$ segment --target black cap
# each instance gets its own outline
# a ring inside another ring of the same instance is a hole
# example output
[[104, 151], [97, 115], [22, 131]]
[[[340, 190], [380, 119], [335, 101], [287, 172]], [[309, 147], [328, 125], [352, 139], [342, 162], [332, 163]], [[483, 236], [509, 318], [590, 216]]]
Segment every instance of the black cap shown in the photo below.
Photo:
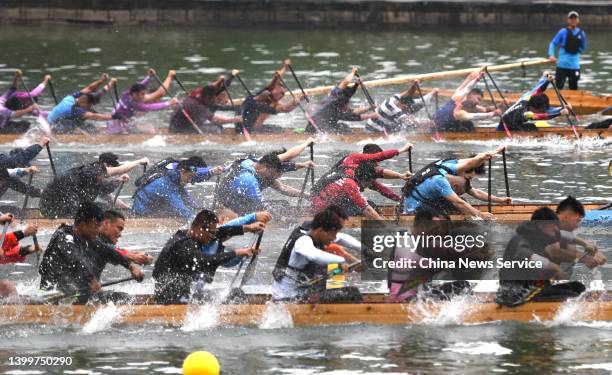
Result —
[[579, 13], [577, 11], [573, 11], [573, 10], [569, 12], [567, 17], [570, 18], [579, 18]]
[[118, 161], [118, 157], [116, 154], [112, 153], [104, 153], [99, 156], [99, 162], [111, 167], [116, 167], [120, 165]]

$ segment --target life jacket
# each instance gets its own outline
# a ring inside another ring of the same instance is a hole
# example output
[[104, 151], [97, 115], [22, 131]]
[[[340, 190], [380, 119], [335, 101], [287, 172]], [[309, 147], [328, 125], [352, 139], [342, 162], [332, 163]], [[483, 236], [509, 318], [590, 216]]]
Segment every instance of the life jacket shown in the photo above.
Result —
[[435, 176], [440, 175], [444, 176], [440, 170], [444, 170], [448, 173], [452, 173], [450, 169], [440, 164], [451, 159], [438, 160], [427, 165], [414, 174], [414, 176], [406, 182], [402, 188], [402, 195], [405, 197], [411, 197], [424, 204], [438, 209], [441, 203], [430, 200], [422, 196], [418, 191], [417, 187], [429, 179]]
[[[283, 277], [287, 275], [287, 268], [297, 272], [299, 276], [298, 282], [305, 282], [321, 275], [321, 266], [313, 262], [308, 262], [304, 268], [298, 269], [290, 266], [289, 261], [294, 247], [297, 240], [307, 234], [310, 227], [310, 223], [306, 222], [292, 231], [288, 239], [285, 243], [278, 258], [272, 274], [275, 281], [279, 282]], [[318, 246], [315, 242], [315, 246], [324, 251], [324, 245]]]
[[566, 35], [564, 48], [567, 53], [575, 54], [579, 52], [584, 32], [581, 29], [575, 36], [570, 28], [566, 28]]
[[232, 187], [233, 181], [239, 176], [242, 171], [241, 164], [247, 160], [251, 160], [257, 162], [257, 158], [251, 155], [248, 156], [248, 157], [235, 160], [230, 166], [225, 174], [221, 180], [219, 184], [218, 192], [217, 193], [218, 197], [229, 197]]
[[317, 196], [325, 187], [334, 182], [343, 178], [347, 177], [346, 172], [345, 174], [347, 168], [343, 166], [344, 159], [350, 154], [346, 152], [339, 160], [336, 164], [335, 164], [325, 173], [317, 180], [311, 190], [311, 197]]
[[178, 160], [171, 157], [168, 157], [156, 163], [144, 173], [134, 181], [137, 188], [141, 188], [156, 180], [164, 175], [167, 170], [167, 166], [174, 163], [178, 163]]

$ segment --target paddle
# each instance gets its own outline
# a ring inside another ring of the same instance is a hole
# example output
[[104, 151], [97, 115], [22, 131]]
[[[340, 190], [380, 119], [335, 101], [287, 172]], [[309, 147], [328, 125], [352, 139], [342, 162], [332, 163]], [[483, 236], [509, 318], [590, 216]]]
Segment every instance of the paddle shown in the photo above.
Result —
[[[112, 92], [111, 91], [111, 85], [109, 81], [108, 88], [108, 94], [111, 100], [114, 109], [117, 105], [117, 102], [116, 102]], [[112, 86], [114, 86], [113, 84]]]
[[[540, 286], [534, 287], [524, 298], [517, 302], [507, 305], [510, 307], [514, 307], [519, 306], [531, 301], [538, 295], [548, 286], [547, 283], [544, 283]], [[588, 252], [585, 252], [579, 259], [572, 263], [567, 266], [563, 271], [566, 273], [570, 271], [574, 265], [580, 263], [580, 261], [584, 259], [584, 257], [588, 255]], [[554, 276], [548, 280], [550, 284], [555, 281]]]
[[309, 103], [309, 99], [305, 92], [301, 83], [297, 77], [297, 76], [294, 70], [290, 64], [289, 63], [288, 67], [296, 83], [300, 89], [307, 103]]
[[[418, 82], [414, 82], [417, 89], [420, 99], [423, 103], [427, 115], [430, 121], [434, 121], [433, 117], [430, 113], [425, 101], [422, 91]], [[437, 141], [441, 141], [442, 139], [441, 135], [438, 130], [434, 122], [435, 136], [435, 140]], [[438, 95], [436, 92], [435, 96], [436, 108], [436, 112], [438, 108]]]
[[54, 87], [51, 79], [49, 79], [48, 83], [48, 87], [55, 104], [56, 105], [59, 103], [57, 98], [56, 95]]
[[488, 212], [491, 213], [492, 211], [492, 162], [490, 158], [488, 161]]
[[301, 203], [304, 197], [304, 194], [306, 186], [308, 182], [308, 178], [312, 171], [312, 173], [314, 173], [312, 168], [308, 168], [304, 178], [299, 197], [296, 210], [296, 216], [299, 216], [300, 213]]
[[[90, 288], [84, 288], [78, 290], [72, 294], [58, 292], [59, 294], [55, 293], [51, 295], [48, 295], [43, 298], [44, 303], [49, 303], [56, 302], [63, 299], [68, 298], [72, 299], [73, 298], [77, 298], [83, 294], [90, 293]], [[118, 284], [134, 280], [133, 276], [107, 282], [100, 284], [101, 288]]]
[[297, 99], [293, 93], [286, 84], [283, 79], [279, 75], [279, 81], [282, 86], [287, 90], [295, 101], [297, 101], [298, 106], [304, 114], [308, 122], [312, 125], [315, 130], [316, 133], [319, 133], [320, 131], [319, 127], [317, 125], [314, 120], [307, 111]]
[[221, 176], [219, 173], [216, 178], [215, 186], [213, 194], [213, 198], [211, 210], [213, 211], [216, 209], [217, 201], [217, 196], [220, 183], [220, 180]]
[[[239, 74], [235, 74], [237, 75], [235, 76], [239, 81], [242, 86], [247, 93], [248, 96], [253, 96], [253, 95], [242, 79]], [[252, 141], [249, 130], [245, 127], [243, 125], [242, 130], [242, 132], [247, 141], [250, 142]]]
[[[369, 93], [366, 86], [362, 80], [358, 73], [354, 73], [358, 80], [358, 83], [361, 87], [364, 94], [371, 108], [375, 109], [376, 108], [376, 104], [375, 102]], [[382, 126], [384, 138], [388, 138], [389, 136], [386, 127]]]
[[[314, 163], [314, 143], [311, 143], [309, 147], [310, 147], [310, 161]], [[315, 179], [315, 175], [314, 168], [311, 173], [311, 188], [314, 188]]]
[[262, 231], [258, 236], [255, 246], [254, 252], [249, 263], [246, 268], [242, 279], [240, 284], [238, 288], [241, 289], [247, 282], [251, 280], [254, 274], [260, 247], [264, 232]]
[[[302, 282], [300, 286], [312, 286], [317, 284], [318, 283], [325, 281], [329, 278], [342, 273], [344, 271], [340, 268], [336, 268], [331, 271], [326, 274], [326, 275], [319, 277], [303, 282]], [[356, 261], [348, 266], [348, 272], [349, 272], [361, 266], [363, 262], [359, 261]]]
[[412, 155], [412, 146], [408, 151], [408, 155], [409, 169], [410, 173], [413, 173]]
[[568, 107], [567, 103], [560, 92], [556, 85], [554, 81], [550, 81], [550, 82], [563, 109], [567, 109], [569, 113], [565, 116], [568, 122], [572, 128], [573, 131], [576, 139], [579, 139], [580, 137], [577, 131], [574, 123], [571, 118], [570, 114], [571, 114], [575, 115], [572, 110]]
[[119, 96], [116, 81], [113, 85], [113, 90], [115, 97], [115, 99], [118, 105], [120, 102], [120, 98]]
[[[499, 108], [491, 90], [487, 81], [486, 76], [482, 78], [484, 83], [487, 91], [495, 108], [499, 110]], [[505, 102], [505, 99], [501, 93], [501, 92], [493, 80], [493, 79], [488, 71], [485, 66], [485, 72], [494, 85], [496, 89], [500, 95], [503, 101], [504, 100]], [[512, 139], [512, 135], [510, 131], [505, 122], [503, 119], [500, 119], [501, 122], [506, 134], [508, 138]]]
[[[181, 112], [195, 131], [201, 135], [204, 135], [203, 131], [199, 128], [191, 117], [181, 105]], [[153, 76], [159, 85], [161, 87], [162, 87], [165, 92], [167, 96], [173, 97], [169, 92], [168, 90], [163, 84], [157, 75], [158, 74], [153, 74]], [[188, 93], [187, 92], [182, 85], [180, 85], [186, 93]], [[176, 76], [174, 76], [175, 81], [176, 80]]]
[[[20, 221], [20, 224], [23, 224], [25, 221], [26, 211], [29, 198], [29, 192], [31, 188], [33, 179], [33, 174], [29, 174], [28, 184], [22, 208], [22, 213]], [[32, 238], [35, 249], [39, 249], [39, 246], [36, 234], [32, 234]], [[40, 252], [36, 251], [37, 266], [40, 265]]]
[[[45, 117], [39, 112], [38, 119], [38, 121], [42, 129], [45, 134], [50, 135], [51, 133], [51, 127]], [[32, 104], [32, 105], [36, 104], [26, 84], [21, 75], [18, 76], [20, 82], [27, 94]]]
[[116, 203], [118, 199], [125, 182], [123, 181], [122, 180], [118, 188], [114, 198], [112, 207], [115, 208], [116, 208]]
[[502, 155], [503, 167], [505, 184], [506, 194], [507, 197], [510, 197], [509, 181], [508, 176], [507, 167], [506, 154], [505, 150], [506, 149], [502, 150]]

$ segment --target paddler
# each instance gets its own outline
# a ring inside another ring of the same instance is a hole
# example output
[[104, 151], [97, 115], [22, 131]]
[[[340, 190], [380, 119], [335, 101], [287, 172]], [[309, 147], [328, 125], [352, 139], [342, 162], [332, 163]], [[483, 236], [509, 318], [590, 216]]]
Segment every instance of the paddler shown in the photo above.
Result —
[[[349, 126], [338, 121], [362, 121], [377, 117], [376, 112], [366, 113], [375, 109], [369, 106], [356, 109], [351, 109], [349, 105], [351, 97], [356, 93], [361, 81], [359, 78], [357, 83], [351, 84], [358, 70], [355, 66], [348, 75], [333, 88], [327, 96], [323, 99], [313, 117], [314, 122], [318, 125], [319, 129], [324, 132], [337, 133], [347, 133], [351, 131]], [[309, 122], [306, 131], [312, 133], [317, 131]]]
[[[87, 132], [96, 132], [95, 126], [87, 123], [86, 121], [107, 121], [111, 120], [111, 113], [105, 114], [98, 113], [93, 110], [93, 106], [99, 103], [102, 96], [108, 92], [112, 85], [116, 83], [116, 78], [109, 79], [108, 74], [104, 73], [101, 77], [84, 88], [65, 97], [51, 110], [47, 116], [47, 120], [51, 126], [51, 132], [61, 134], [66, 133], [70, 133], [78, 129]], [[109, 81], [100, 92], [96, 92], [108, 79]]]
[[[127, 173], [138, 166], [148, 164], [148, 159], [144, 158], [134, 161], [120, 164], [117, 155], [112, 153], [104, 153], [99, 156], [98, 161], [73, 168], [61, 173], [45, 187], [41, 195], [40, 206], [40, 212], [45, 217], [56, 218], [73, 216], [81, 204], [87, 202], [93, 202], [98, 198], [106, 200], [109, 205], [113, 204], [110, 194], [122, 183], [129, 181]], [[128, 208], [130, 207], [119, 199], [115, 202], [118, 208]], [[110, 178], [118, 175], [118, 179]]]
[[49, 290], [55, 288], [68, 295], [76, 294], [76, 303], [85, 303], [89, 301], [106, 302], [126, 301], [128, 296], [123, 293], [101, 291], [100, 278], [107, 263], [119, 265], [129, 270], [135, 280], [142, 281], [144, 274], [140, 269], [116, 251], [113, 245], [109, 245], [97, 240], [100, 225], [103, 220], [103, 210], [96, 204], [87, 202], [80, 205], [74, 217], [74, 225], [61, 224], [52, 237], [42, 259], [39, 270], [41, 277], [40, 289]]
[[[12, 89], [8, 91], [13, 91], [8, 96], [4, 105], [0, 104], [0, 108], [3, 106], [8, 110], [13, 111], [14, 118], [19, 117], [14, 115], [21, 113], [25, 110], [29, 110], [34, 105], [38, 103], [38, 98], [42, 93], [48, 83], [51, 79], [51, 75], [45, 75], [43, 81], [33, 89], [30, 91], [17, 91], [16, 88], [18, 83], [18, 79], [22, 74], [21, 70], [17, 70], [12, 83]], [[30, 123], [24, 119], [19, 121], [10, 121], [8, 125], [0, 128], [0, 133], [21, 133], [25, 132], [29, 129]], [[46, 112], [37, 108], [37, 111], [29, 112], [35, 114], [37, 112], [40, 114], [46, 114]], [[0, 103], [5, 99], [0, 98]]]
[[[166, 216], [179, 217], [190, 221], [195, 215], [198, 206], [186, 189], [186, 185], [206, 181], [215, 175], [223, 173], [223, 168], [219, 166], [215, 167], [208, 167], [202, 158], [198, 156], [193, 156], [188, 159], [179, 161], [169, 160], [167, 164], [163, 166], [159, 163], [151, 169], [150, 173], [144, 181], [136, 181], [140, 184], [134, 196], [132, 211], [136, 216]], [[155, 171], [158, 166], [160, 171]]]
[[10, 99], [17, 91], [17, 86], [19, 78], [21, 75], [21, 70], [16, 70], [11, 85], [7, 91], [0, 97], [0, 133], [8, 134], [13, 133], [24, 133], [29, 129], [30, 123], [27, 121], [15, 121], [15, 119], [19, 118], [32, 113], [37, 113], [39, 109], [36, 103], [32, 103], [24, 108], [15, 110], [8, 107], [7, 103]]
[[230, 103], [225, 103], [226, 94], [225, 90], [230, 84], [235, 76], [239, 74], [238, 70], [234, 69], [229, 79], [225, 79], [225, 76], [220, 76], [218, 80], [208, 85], [194, 89], [184, 98], [182, 102], [172, 115], [169, 128], [170, 133], [197, 133], [190, 121], [182, 111], [186, 111], [190, 119], [205, 133], [221, 133], [223, 124], [242, 122], [242, 117], [228, 117], [215, 114], [216, 110], [234, 110]]
[[[121, 95], [112, 116], [112, 121], [107, 122], [107, 134], [120, 134], [141, 133], [154, 134], [156, 131], [152, 125], [139, 122], [135, 119], [136, 115], [140, 113], [165, 110], [178, 105], [178, 99], [173, 97], [170, 101], [158, 102], [151, 102], [160, 98], [159, 91], [164, 89], [160, 87], [155, 93], [147, 94], [147, 88], [150, 80], [156, 73], [154, 69], [149, 69], [148, 75], [140, 82], [132, 85], [129, 90], [124, 91]], [[174, 76], [175, 72], [171, 70], [168, 75], [170, 77]]]
[[[281, 83], [281, 81], [291, 63], [292, 63], [290, 59], [285, 59], [280, 69], [275, 72], [271, 80], [261, 89], [253, 94], [256, 97], [263, 93], [268, 92], [271, 98], [268, 103], [270, 107], [274, 108], [278, 112], [289, 112], [286, 110], [292, 106], [291, 111], [294, 107], [295, 100], [282, 105], [280, 102], [286, 92], [286, 90]], [[249, 120], [244, 120], [245, 114], [245, 108], [244, 104], [241, 106], [243, 118], [243, 122], [248, 124], [244, 126], [248, 129], [252, 128], [257, 129], [261, 129], [265, 121], [272, 113], [256, 110], [259, 105], [251, 106], [249, 108]], [[260, 113], [256, 116], [253, 114], [258, 112]]]
[[368, 119], [366, 129], [372, 132], [381, 133], [395, 133], [406, 130], [419, 130], [432, 128], [435, 124], [428, 119], [422, 120], [417, 118], [416, 114], [428, 104], [438, 93], [437, 87], [424, 96], [422, 100], [413, 98], [419, 84], [420, 80], [415, 80], [409, 89], [394, 95], [378, 105], [375, 111], [378, 116]]
[[473, 121], [488, 119], [501, 115], [501, 110], [490, 107], [487, 108], [480, 105], [483, 98], [483, 91], [475, 87], [485, 73], [484, 67], [481, 70], [470, 73], [460, 86], [456, 89], [451, 99], [439, 108], [434, 115], [434, 119], [437, 130], [442, 131], [467, 131], [471, 132], [475, 130]]
[[[254, 248], [239, 248], [234, 250], [226, 251], [223, 241], [231, 237], [244, 234], [246, 228], [242, 226], [226, 226], [218, 228], [219, 219], [213, 211], [203, 210], [196, 215], [188, 230], [178, 230], [167, 242], [161, 252], [155, 264], [153, 275], [155, 282], [155, 299], [157, 303], [168, 304], [190, 302], [192, 283], [203, 280], [207, 283], [212, 282], [217, 268], [239, 257], [252, 256]], [[215, 251], [210, 253], [204, 250], [212, 243], [216, 243]], [[257, 231], [262, 228], [259, 224]]]
[[500, 286], [497, 293], [496, 302], [502, 305], [514, 306], [531, 301], [559, 300], [576, 297], [586, 290], [585, 286], [580, 282], [574, 281], [552, 284], [549, 280], [553, 279], [562, 280], [567, 280], [568, 276], [560, 265], [564, 262], [585, 262], [585, 258], [572, 256], [562, 250], [559, 218], [553, 211], [546, 207], [538, 208], [533, 214], [530, 221], [523, 222], [517, 229], [514, 236], [507, 245], [503, 257], [503, 261], [523, 261], [527, 260], [541, 262], [541, 268], [501, 268], [500, 273]]
[[[273, 274], [275, 280], [272, 295], [273, 301], [306, 301], [313, 298], [319, 299], [326, 299], [325, 282], [328, 264], [338, 264], [344, 272], [350, 271], [344, 256], [336, 255], [324, 249], [338, 239], [339, 233], [342, 229], [346, 214], [340, 217], [335, 208], [321, 211], [314, 216], [313, 220], [298, 227], [292, 232], [282, 249], [274, 269]], [[361, 299], [360, 293], [354, 288], [344, 288], [338, 292], [334, 292], [334, 299], [353, 300]], [[321, 278], [321, 282], [309, 285], [311, 281]]]
[[[459, 187], [458, 192], [463, 190], [478, 199], [487, 200], [487, 194], [477, 189], [472, 188], [469, 182], [474, 177], [485, 173], [484, 163], [495, 155], [505, 150], [505, 146], [501, 146], [494, 150], [478, 154], [473, 157], [465, 159], [452, 159], [440, 160], [429, 164], [414, 174], [412, 178], [406, 182], [402, 190], [404, 198], [404, 214], [410, 214], [422, 207], [429, 207], [437, 211], [445, 212], [451, 207], [468, 216], [474, 216], [485, 219], [493, 219], [493, 214], [486, 212], [481, 212], [460, 197], [453, 189], [451, 182]], [[507, 204], [512, 202], [511, 198], [504, 198], [492, 197], [492, 201]], [[458, 181], [452, 177], [446, 178], [450, 175], [461, 177], [465, 182]]]
[[575, 260], [584, 255], [578, 251], [576, 245], [581, 246], [588, 255], [585, 255], [583, 261], [587, 266], [591, 268], [605, 264], [607, 260], [606, 258], [594, 243], [576, 235], [574, 232], [578, 229], [586, 213], [582, 203], [572, 196], [569, 196], [557, 205], [556, 213], [559, 218], [561, 241], [562, 247], [567, 251], [569, 256], [573, 256]]
[[504, 131], [503, 122], [509, 130], [522, 131], [533, 131], [537, 130], [539, 121], [545, 121], [563, 115], [569, 114], [569, 109], [560, 107], [551, 107], [548, 96], [544, 93], [549, 84], [555, 78], [546, 71], [545, 71], [539, 81], [533, 89], [523, 94], [516, 103], [511, 106], [503, 113], [500, 123], [497, 128], [498, 131]]
[[296, 98], [284, 104], [278, 103], [284, 95], [285, 91], [282, 87], [276, 87], [273, 91], [265, 90], [255, 95], [251, 95], [247, 96], [242, 104], [242, 121], [236, 125], [236, 133], [242, 133], [244, 128], [249, 132], [262, 129], [263, 124], [263, 120], [259, 126], [258, 121], [262, 115], [276, 114], [289, 112], [296, 108], [300, 99]]
[[153, 261], [153, 257], [145, 252], [133, 251], [122, 249], [118, 246], [118, 241], [125, 227], [126, 220], [124, 215], [114, 210], [108, 210], [104, 212], [103, 219], [100, 226], [97, 240], [109, 246], [113, 246], [115, 250], [131, 262], [142, 265], [150, 265]]
[[[313, 196], [325, 186], [334, 181], [344, 177], [351, 176], [356, 168], [362, 163], [370, 162], [376, 167], [376, 178], [407, 180], [413, 175], [409, 172], [400, 173], [386, 168], [379, 167], [377, 163], [387, 160], [410, 150], [414, 146], [408, 142], [402, 148], [396, 149], [383, 150], [379, 145], [371, 143], [364, 145], [362, 153], [351, 153], [344, 157], [318, 180], [313, 189]], [[399, 202], [402, 198], [391, 189], [376, 180], [370, 184], [369, 189], [376, 191], [387, 198]]]
[[[283, 150], [269, 153], [258, 159], [252, 156], [234, 161], [220, 183], [217, 195], [219, 202], [227, 208], [239, 215], [260, 211], [269, 211], [276, 214], [277, 209], [273, 203], [264, 199], [263, 190], [270, 187], [284, 195], [292, 197], [300, 196], [301, 191], [279, 181], [279, 179], [283, 173], [300, 169], [314, 167], [312, 161], [294, 163], [289, 161], [298, 155], [307, 147], [315, 141], [311, 137], [307, 141], [288, 150]], [[304, 191], [304, 197], [308, 198], [311, 195]], [[286, 205], [282, 204], [281, 210], [286, 210]]]
[[[7, 232], [0, 250], [0, 264], [19, 263], [25, 262], [27, 255], [41, 251], [41, 248], [33, 245], [21, 246], [19, 242], [23, 239], [30, 236], [36, 235], [38, 229], [35, 224], [27, 224], [22, 228], [24, 229], [11, 232]], [[0, 216], [0, 224], [4, 225], [7, 222], [12, 223], [14, 218], [11, 213], [5, 213]], [[0, 291], [0, 297], [3, 295]]]
[[[390, 301], [395, 302], [405, 302], [417, 297], [427, 299], [447, 300], [456, 295], [465, 294], [471, 291], [469, 282], [461, 280], [449, 282], [439, 285], [433, 286], [430, 282], [438, 273], [450, 271], [451, 275], [456, 271], [452, 269], [425, 268], [421, 264], [428, 264], [424, 257], [436, 261], [457, 261], [461, 258], [467, 258], [471, 260], [486, 260], [490, 258], [488, 245], [480, 247], [474, 246], [457, 251], [454, 246], [444, 246], [443, 242], [420, 241], [416, 248], [410, 247], [396, 246], [392, 253], [393, 260], [397, 262], [412, 262], [415, 267], [389, 269], [389, 281]], [[438, 236], [445, 238], [465, 235], [472, 232], [474, 228], [465, 228], [459, 225], [455, 228], [447, 215], [428, 208], [422, 208], [416, 211], [411, 233], [416, 236]], [[477, 279], [481, 272], [477, 270], [470, 270], [470, 279]], [[466, 275], [462, 274], [464, 280]]]

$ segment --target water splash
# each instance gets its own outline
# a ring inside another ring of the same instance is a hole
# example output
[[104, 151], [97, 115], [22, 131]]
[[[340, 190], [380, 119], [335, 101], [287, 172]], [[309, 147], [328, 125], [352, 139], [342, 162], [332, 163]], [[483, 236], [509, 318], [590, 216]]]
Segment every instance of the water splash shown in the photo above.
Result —
[[102, 331], [106, 330], [112, 326], [112, 324], [120, 320], [122, 314], [123, 308], [119, 308], [112, 303], [110, 303], [100, 308], [94, 313], [89, 321], [84, 325], [82, 329], [82, 333], [87, 334], [91, 334]]
[[427, 325], [441, 326], [463, 324], [461, 317], [465, 315], [469, 308], [473, 305], [475, 298], [472, 296], [458, 296], [460, 297], [455, 297], [450, 301], [441, 302], [437, 301], [425, 300], [418, 301], [410, 304], [410, 310], [419, 316], [423, 316], [420, 324]]
[[167, 145], [164, 137], [163, 136], [158, 134], [147, 140], [141, 143], [139, 146], [144, 147], [152, 147], [150, 148], [159, 147], [164, 147]]
[[508, 348], [502, 346], [496, 342], [489, 342], [477, 341], [475, 342], [459, 342], [450, 347], [441, 349], [444, 351], [449, 351], [462, 354], [473, 355], [493, 355], [497, 356], [508, 355], [512, 353], [512, 350]]
[[291, 328], [293, 327], [293, 321], [292, 317], [285, 304], [281, 304], [270, 302], [266, 303], [266, 308], [262, 316], [259, 326], [260, 329], [268, 329]]
[[181, 330], [185, 332], [190, 332], [206, 330], [216, 327], [219, 323], [220, 317], [219, 306], [216, 304], [205, 304], [203, 305], [191, 306], [186, 315]]

